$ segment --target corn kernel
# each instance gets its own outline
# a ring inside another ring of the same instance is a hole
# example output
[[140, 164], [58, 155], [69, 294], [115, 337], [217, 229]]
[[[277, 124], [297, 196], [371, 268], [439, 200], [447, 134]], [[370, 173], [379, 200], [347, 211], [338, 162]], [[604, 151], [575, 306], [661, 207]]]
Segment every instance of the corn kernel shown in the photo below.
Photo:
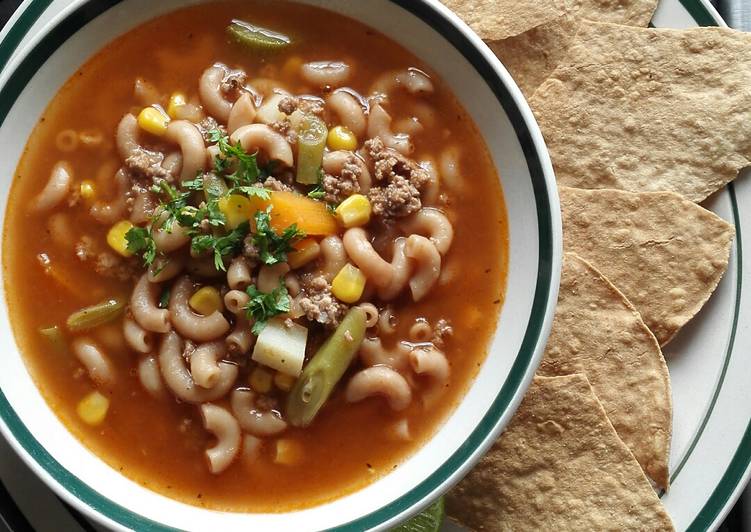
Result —
[[312, 238], [306, 238], [292, 245], [295, 250], [287, 254], [288, 261], [287, 261], [291, 269], [297, 269], [318, 257], [320, 253], [320, 247], [317, 241]]
[[107, 233], [106, 240], [109, 246], [120, 255], [124, 257], [128, 257], [132, 256], [132, 252], [128, 248], [128, 244], [126, 236], [129, 230], [133, 228], [133, 224], [127, 220], [121, 220], [113, 225]]
[[341, 150], [351, 151], [357, 149], [357, 139], [353, 132], [344, 126], [336, 126], [329, 130], [327, 138], [327, 144], [330, 149], [336, 151]]
[[78, 404], [76, 410], [79, 417], [86, 423], [90, 425], [99, 425], [104, 421], [109, 407], [109, 399], [97, 391], [94, 391], [85, 396]]
[[357, 268], [347, 263], [337, 274], [332, 281], [331, 290], [334, 296], [346, 303], [353, 303], [361, 298], [366, 282], [366, 276]]
[[170, 118], [174, 119], [178, 118], [178, 108], [183, 106], [187, 104], [187, 100], [184, 94], [179, 92], [175, 92], [170, 96], [167, 109], [167, 113]]
[[336, 210], [336, 215], [343, 226], [347, 228], [365, 225], [369, 220], [371, 215], [372, 209], [370, 202], [364, 195], [358, 194], [354, 194], [340, 203]]
[[223, 303], [222, 298], [219, 292], [216, 288], [209, 286], [205, 286], [196, 291], [190, 298], [188, 303], [193, 310], [202, 315], [207, 316], [212, 314], [217, 311], [221, 312], [223, 309]]
[[277, 372], [274, 377], [274, 382], [275, 386], [281, 390], [286, 392], [290, 391], [294, 384], [296, 380], [295, 378], [285, 373]]
[[242, 223], [248, 221], [254, 212], [253, 204], [247, 197], [237, 194], [221, 197], [218, 202], [219, 208], [226, 218], [226, 224], [230, 229], [234, 229]]
[[91, 202], [95, 198], [96, 194], [96, 186], [94, 182], [90, 180], [83, 180], [80, 184], [79, 189], [81, 197], [87, 202]]
[[138, 115], [137, 121], [140, 128], [154, 135], [161, 136], [165, 134], [169, 121], [169, 117], [164, 114], [154, 107], [146, 107]]
[[257, 367], [252, 372], [249, 379], [250, 386], [258, 393], [265, 394], [270, 392], [274, 381], [274, 377], [270, 371], [262, 367]]
[[277, 440], [276, 445], [276, 451], [274, 459], [275, 463], [283, 465], [294, 465], [300, 463], [303, 458], [303, 448], [300, 442], [286, 438]]

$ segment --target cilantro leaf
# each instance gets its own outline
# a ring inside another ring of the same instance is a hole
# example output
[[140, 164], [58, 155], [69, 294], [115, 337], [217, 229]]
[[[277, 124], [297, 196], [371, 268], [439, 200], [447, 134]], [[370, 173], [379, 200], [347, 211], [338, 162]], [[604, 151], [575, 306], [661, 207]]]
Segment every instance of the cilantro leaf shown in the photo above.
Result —
[[235, 187], [230, 190], [230, 194], [237, 193], [243, 194], [248, 197], [256, 197], [263, 200], [267, 200], [271, 198], [270, 190], [256, 185], [249, 186], [241, 186]]
[[182, 192], [163, 180], [156, 184], [152, 188], [152, 192], [169, 198], [167, 202], [162, 201], [155, 211], [153, 227], [165, 229], [167, 232], [171, 232], [174, 223], [185, 226], [191, 226], [194, 221], [194, 207], [188, 205], [188, 200], [190, 196], [191, 192]]
[[156, 244], [149, 230], [145, 228], [134, 226], [128, 230], [125, 236], [127, 243], [127, 249], [132, 253], [141, 255], [145, 266], [150, 266], [156, 258]]
[[227, 271], [222, 258], [226, 256], [231, 255], [238, 251], [249, 231], [249, 222], [245, 221], [240, 224], [228, 234], [219, 237], [209, 234], [203, 234], [194, 236], [191, 240], [191, 247], [193, 251], [200, 254], [210, 249], [213, 249], [215, 268], [219, 271]]
[[271, 208], [268, 209], [256, 211], [255, 216], [256, 231], [253, 237], [253, 243], [258, 249], [259, 253], [259, 257], [264, 264], [271, 265], [282, 262], [286, 262], [287, 258], [287, 253], [294, 250], [292, 244], [301, 238], [305, 237], [305, 233], [297, 228], [296, 224], [290, 225], [283, 231], [281, 235], [277, 234], [271, 226], [271, 221], [270, 216]]
[[214, 170], [219, 175], [223, 174], [232, 167], [235, 171], [223, 177], [235, 187], [248, 186], [257, 182], [262, 175], [257, 163], [256, 153], [248, 154], [240, 144], [233, 145], [228, 136], [218, 129], [214, 129], [209, 132], [209, 141], [214, 143], [218, 146], [220, 153], [214, 160]]
[[182, 181], [182, 187], [185, 189], [195, 191], [203, 191], [204, 185], [204, 180], [203, 176], [199, 174], [195, 179], [186, 181]]
[[221, 129], [215, 128], [208, 131], [208, 139], [210, 143], [215, 143], [219, 142], [221, 138], [226, 138], [227, 136]]
[[313, 199], [323, 199], [325, 195], [325, 192], [320, 182], [315, 187], [308, 192], [307, 196]]
[[254, 284], [247, 287], [246, 292], [251, 298], [245, 308], [247, 318], [255, 322], [252, 328], [252, 333], [256, 335], [260, 334], [269, 319], [277, 315], [289, 312], [290, 308], [290, 300], [289, 295], [282, 278], [280, 278], [278, 287], [274, 289], [270, 293], [260, 292]]
[[317, 174], [317, 181], [316, 185], [313, 189], [308, 192], [307, 196], [313, 199], [323, 199], [325, 195], [325, 191], [323, 187], [322, 182], [324, 175], [323, 169], [319, 167]]

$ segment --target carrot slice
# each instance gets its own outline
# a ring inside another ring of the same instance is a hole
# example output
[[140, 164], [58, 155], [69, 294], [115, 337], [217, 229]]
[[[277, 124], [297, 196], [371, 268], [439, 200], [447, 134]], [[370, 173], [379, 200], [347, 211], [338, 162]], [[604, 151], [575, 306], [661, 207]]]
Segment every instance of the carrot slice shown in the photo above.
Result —
[[321, 236], [335, 234], [338, 228], [336, 220], [328, 210], [325, 204], [302, 195], [285, 191], [276, 191], [271, 194], [271, 204], [273, 208], [271, 212], [271, 224], [275, 231], [280, 232], [295, 223], [297, 228], [309, 235]]

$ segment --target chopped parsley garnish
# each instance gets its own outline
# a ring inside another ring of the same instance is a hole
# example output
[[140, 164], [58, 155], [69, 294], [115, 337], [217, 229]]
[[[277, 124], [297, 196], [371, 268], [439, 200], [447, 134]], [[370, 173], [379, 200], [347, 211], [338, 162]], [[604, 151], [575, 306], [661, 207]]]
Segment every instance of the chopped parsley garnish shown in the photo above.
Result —
[[293, 224], [284, 229], [281, 235], [277, 234], [271, 226], [270, 208], [265, 211], [260, 210], [255, 213], [256, 232], [253, 236], [253, 244], [257, 247], [260, 259], [264, 264], [271, 265], [278, 263], [287, 261], [287, 253], [294, 250], [292, 244], [296, 241], [305, 237], [305, 233], [297, 228], [297, 224]]
[[243, 186], [235, 187], [229, 191], [232, 193], [239, 193], [244, 195], [248, 197], [256, 197], [263, 200], [269, 200], [271, 196], [270, 190], [256, 185], [249, 186]]
[[182, 192], [163, 180], [152, 186], [152, 192], [158, 195], [166, 196], [167, 202], [162, 201], [155, 211], [154, 220], [158, 228], [164, 228], [168, 233], [172, 231], [173, 224], [176, 222], [181, 226], [191, 227], [195, 221], [195, 208], [187, 204], [191, 194], [190, 192]]
[[209, 224], [214, 227], [221, 227], [225, 225], [226, 221], [225, 214], [221, 211], [218, 200], [219, 199], [213, 198], [206, 203], [202, 203], [196, 214], [197, 223], [195, 221], [193, 226], [196, 230], [201, 220], [207, 220]]
[[322, 184], [322, 181], [324, 173], [322, 168], [319, 168], [317, 174], [318, 178], [315, 187], [308, 192], [307, 196], [313, 199], [323, 199], [325, 195], [325, 191]]
[[260, 334], [269, 319], [277, 315], [289, 312], [290, 308], [290, 299], [286, 288], [281, 278], [278, 286], [269, 293], [259, 291], [255, 285], [251, 285], [247, 287], [246, 292], [251, 298], [245, 308], [247, 318], [254, 321], [252, 329], [252, 333], [256, 335]]
[[319, 183], [312, 189], [308, 192], [307, 196], [313, 199], [323, 199], [325, 195], [325, 192], [321, 184]]
[[243, 243], [244, 238], [248, 235], [250, 228], [248, 221], [240, 223], [237, 227], [227, 234], [222, 236], [215, 236], [211, 234], [202, 234], [194, 236], [191, 241], [191, 247], [194, 252], [200, 254], [208, 250], [213, 250], [215, 268], [220, 271], [226, 271], [223, 259], [226, 256], [231, 255], [238, 251]]
[[[239, 253], [245, 237], [250, 233], [250, 224], [247, 220], [228, 232], [227, 219], [223, 211], [223, 202], [231, 195], [236, 194], [268, 201], [271, 197], [271, 192], [259, 184], [259, 179], [265, 179], [270, 168], [260, 169], [257, 163], [256, 154], [249, 154], [239, 144], [233, 145], [228, 136], [218, 129], [213, 129], [208, 138], [218, 146], [220, 154], [214, 160], [214, 174], [200, 173], [193, 179], [183, 181], [178, 188], [163, 179], [151, 187], [151, 191], [161, 199], [148, 228], [134, 227], [126, 235], [129, 251], [141, 255], [146, 266], [151, 265], [158, 255], [152, 232], [160, 229], [171, 233], [175, 224], [185, 229], [191, 240], [191, 250], [196, 254], [213, 253], [215, 268], [225, 271], [224, 258]], [[271, 228], [269, 210], [255, 213], [256, 230], [253, 236], [253, 244], [258, 248], [261, 261], [269, 265], [286, 261], [288, 252], [293, 250], [292, 243], [305, 235], [294, 225], [287, 227], [280, 236]], [[200, 191], [206, 199], [196, 206], [195, 199]]]
[[195, 179], [182, 182], [182, 187], [187, 190], [198, 191], [204, 191], [204, 180], [203, 176], [199, 174]]
[[[249, 186], [257, 182], [262, 175], [257, 163], [256, 153], [250, 154], [246, 152], [240, 144], [233, 145], [228, 136], [218, 129], [215, 129], [209, 132], [209, 140], [218, 146], [220, 153], [214, 160], [214, 170], [219, 175], [225, 174], [223, 177], [235, 187]], [[224, 173], [233, 168], [234, 172], [227, 174]]]
[[156, 258], [157, 251], [155, 242], [149, 230], [145, 228], [134, 226], [128, 230], [125, 236], [127, 243], [127, 248], [130, 252], [141, 256], [146, 267], [150, 266]]

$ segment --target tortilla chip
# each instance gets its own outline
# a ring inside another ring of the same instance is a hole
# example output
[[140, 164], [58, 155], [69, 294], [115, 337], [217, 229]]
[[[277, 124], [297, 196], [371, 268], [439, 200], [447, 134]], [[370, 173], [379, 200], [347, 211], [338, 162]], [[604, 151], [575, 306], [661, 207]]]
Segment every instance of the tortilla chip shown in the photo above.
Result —
[[563, 14], [567, 8], [569, 0], [535, 0], [530, 2], [515, 0], [440, 0], [461, 18], [483, 39], [487, 41], [494, 41], [518, 35], [530, 29], [545, 23]]
[[583, 19], [640, 26], [647, 26], [657, 5], [657, 0], [576, 0], [570, 5], [566, 4], [566, 13], [515, 36], [500, 40], [488, 40], [487, 44], [503, 63], [527, 98], [531, 97], [535, 90], [547, 79], [566, 56], [570, 47], [573, 43]]
[[713, 213], [671, 192], [655, 192], [635, 193], [616, 190], [586, 190], [559, 187], [562, 213], [564, 250], [575, 253], [591, 263], [625, 295], [638, 311], [661, 345], [665, 345], [701, 308], [715, 289], [727, 267], [734, 231], [733, 226]]
[[735, 178], [739, 170], [751, 162], [751, 43], [751, 35], [723, 28], [703, 28], [683, 30], [635, 28], [601, 23], [584, 23], [565, 60], [537, 90], [530, 102], [545, 137], [560, 184], [588, 189], [613, 188], [634, 191], [675, 191], [694, 201], [700, 201]]
[[620, 438], [627, 446], [646, 473], [660, 488], [668, 488], [668, 460], [671, 432], [671, 418], [672, 406], [669, 375], [659, 344], [636, 310], [620, 291], [588, 263], [575, 254], [565, 254], [555, 317], [543, 360], [537, 372], [541, 376], [551, 377], [582, 373], [586, 375]]
[[561, 377], [537, 377], [507, 429], [470, 474], [445, 496], [448, 514], [475, 530], [499, 531], [518, 530], [673, 530], [671, 520], [638, 464], [614, 430], [585, 376], [580, 374]]
[[506, 67], [525, 96], [529, 99], [537, 88], [546, 80], [565, 57], [575, 38], [580, 23], [579, 19], [570, 14], [565, 14], [517, 36], [497, 41], [491, 41], [487, 43], [491, 49]]
[[574, 0], [577, 15], [581, 18], [599, 22], [606, 22], [626, 25], [646, 27], [651, 20], [659, 0]]

